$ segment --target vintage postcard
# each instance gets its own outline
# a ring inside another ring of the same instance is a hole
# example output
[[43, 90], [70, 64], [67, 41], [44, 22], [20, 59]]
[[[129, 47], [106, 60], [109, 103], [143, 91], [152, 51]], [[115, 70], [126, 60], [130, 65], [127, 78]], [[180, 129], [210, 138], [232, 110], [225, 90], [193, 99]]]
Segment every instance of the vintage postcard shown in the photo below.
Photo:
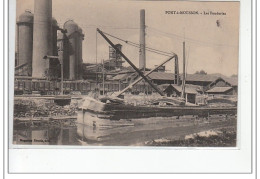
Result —
[[16, 0], [16, 19], [14, 83], [13, 120], [12, 144], [17, 146], [26, 145], [108, 146], [213, 147], [237, 147], [237, 116], [238, 92], [239, 36], [240, 2], [160, 1], [103, 1], [79, 0], [75, 1], [67, 0]]

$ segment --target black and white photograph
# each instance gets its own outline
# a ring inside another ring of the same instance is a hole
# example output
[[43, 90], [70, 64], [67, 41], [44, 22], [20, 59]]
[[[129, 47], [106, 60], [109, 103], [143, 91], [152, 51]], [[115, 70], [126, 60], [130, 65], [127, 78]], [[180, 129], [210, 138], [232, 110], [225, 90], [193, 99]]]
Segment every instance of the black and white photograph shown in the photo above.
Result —
[[41, 145], [88, 146], [177, 147], [237, 147], [238, 141], [238, 125], [237, 118], [239, 99], [239, 34], [240, 2], [216, 1], [141, 1], [41, 0], [16, 0], [15, 45], [15, 59], [9, 59], [14, 61], [14, 88], [9, 91], [14, 93], [13, 102], [12, 137], [12, 145], [17, 146]]

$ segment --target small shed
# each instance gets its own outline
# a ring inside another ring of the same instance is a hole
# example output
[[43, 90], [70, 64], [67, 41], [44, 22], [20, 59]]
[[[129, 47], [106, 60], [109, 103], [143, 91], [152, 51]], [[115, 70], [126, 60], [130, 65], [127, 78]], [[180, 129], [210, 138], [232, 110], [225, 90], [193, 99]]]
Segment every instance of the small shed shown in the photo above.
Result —
[[[193, 88], [192, 88], [185, 86], [185, 97], [187, 94], [187, 101], [191, 103], [194, 103], [195, 105], [196, 101], [196, 95], [199, 93]], [[172, 85], [175, 91], [178, 96], [181, 96], [182, 88], [182, 86], [174, 85]]]
[[[163, 92], [167, 94], [168, 97], [172, 96], [173, 97], [180, 97], [181, 95], [182, 90], [182, 86], [174, 85], [168, 85], [168, 86], [164, 88]], [[185, 95], [187, 95], [187, 101], [191, 103], [195, 103], [196, 99], [196, 95], [199, 93], [193, 88], [187, 87], [185, 87]]]

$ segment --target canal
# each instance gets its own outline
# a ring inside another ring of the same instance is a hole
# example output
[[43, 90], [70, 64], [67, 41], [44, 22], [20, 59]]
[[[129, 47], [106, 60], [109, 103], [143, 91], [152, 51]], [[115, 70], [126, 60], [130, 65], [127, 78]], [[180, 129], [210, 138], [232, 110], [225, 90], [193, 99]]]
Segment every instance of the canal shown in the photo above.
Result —
[[[200, 138], [200, 140], [208, 140], [209, 137], [215, 136], [214, 140], [223, 140], [223, 135], [227, 141], [215, 141], [216, 146], [228, 146], [232, 146], [236, 145], [236, 116], [232, 115], [228, 116], [224, 115], [213, 115], [209, 117], [185, 116], [163, 117], [158, 117], [138, 119], [118, 120], [117, 121], [102, 119], [97, 116], [90, 114], [83, 114], [79, 112], [76, 119], [75, 118], [60, 120], [34, 122], [30, 121], [14, 126], [13, 140], [13, 144], [22, 145], [66, 145], [103, 146], [149, 146], [153, 145], [160, 146], [195, 146], [197, 144], [190, 145], [190, 143], [186, 144], [185, 141], [193, 139], [200, 135], [205, 138]], [[225, 137], [224, 135], [231, 131], [233, 131], [232, 139], [228, 140], [231, 136]], [[183, 145], [177, 145], [174, 141], [184, 141]], [[204, 141], [203, 145], [197, 145], [198, 146], [213, 146]]]

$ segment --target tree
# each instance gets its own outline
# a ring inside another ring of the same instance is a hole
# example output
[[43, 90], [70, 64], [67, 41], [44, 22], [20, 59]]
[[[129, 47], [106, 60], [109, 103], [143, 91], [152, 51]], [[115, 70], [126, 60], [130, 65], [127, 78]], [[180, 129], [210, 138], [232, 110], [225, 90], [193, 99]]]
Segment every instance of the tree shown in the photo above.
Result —
[[196, 71], [195, 74], [201, 74], [206, 75], [208, 73], [203, 70], [199, 70], [201, 71]]

